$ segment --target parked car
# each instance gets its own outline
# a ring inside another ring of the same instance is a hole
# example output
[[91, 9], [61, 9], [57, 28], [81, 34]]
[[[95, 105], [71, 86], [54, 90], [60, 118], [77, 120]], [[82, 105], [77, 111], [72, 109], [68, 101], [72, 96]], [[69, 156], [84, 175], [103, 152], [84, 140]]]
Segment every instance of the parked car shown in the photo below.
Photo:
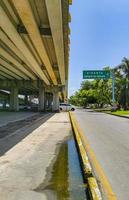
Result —
[[73, 105], [65, 103], [60, 103], [59, 109], [61, 110], [59, 111], [74, 111], [75, 109], [75, 107]]
[[22, 110], [31, 110], [31, 106], [27, 105], [19, 104], [19, 109]]

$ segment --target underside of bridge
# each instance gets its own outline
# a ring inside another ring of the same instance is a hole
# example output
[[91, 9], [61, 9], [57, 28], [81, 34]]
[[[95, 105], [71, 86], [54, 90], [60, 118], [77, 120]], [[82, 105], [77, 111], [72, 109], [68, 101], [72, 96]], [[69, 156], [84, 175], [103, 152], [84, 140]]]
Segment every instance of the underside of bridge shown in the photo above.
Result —
[[69, 12], [69, 6], [73, 2], [70, 0], [0, 0], [0, 89], [10, 91], [10, 109], [15, 110], [19, 110], [18, 103], [18, 94], [27, 95], [37, 95], [39, 99], [39, 110], [45, 110], [45, 100], [50, 101], [47, 96], [48, 93], [52, 95], [51, 102], [53, 110], [58, 110], [59, 104], [59, 98], [63, 101], [67, 101], [68, 76], [69, 56], [69, 47], [70, 41], [69, 36], [70, 32], [69, 23], [71, 19]]

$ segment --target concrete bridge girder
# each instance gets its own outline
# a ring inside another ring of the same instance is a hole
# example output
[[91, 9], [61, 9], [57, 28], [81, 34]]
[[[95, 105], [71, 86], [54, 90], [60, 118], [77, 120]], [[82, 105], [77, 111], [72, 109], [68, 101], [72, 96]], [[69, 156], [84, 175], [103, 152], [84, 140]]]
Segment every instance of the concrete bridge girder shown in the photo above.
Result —
[[[0, 89], [8, 90], [11, 91], [10, 99], [15, 105], [15, 109], [17, 110], [17, 103], [15, 103], [17, 94], [18, 93], [31, 94], [35, 94], [39, 95], [39, 110], [44, 110], [46, 105], [51, 105], [53, 111], [58, 110], [59, 106], [59, 96], [62, 100], [67, 96], [67, 92], [68, 66], [68, 28], [69, 30], [68, 23], [69, 1], [61, 0], [53, 0], [53, 2], [50, 0], [39, 0], [35, 1], [23, 0], [14, 0], [8, 1], [0, 0], [0, 18], [1, 16], [0, 25]], [[45, 95], [48, 90], [51, 95]]]
[[[50, 62], [44, 46], [42, 39], [37, 26], [34, 16], [32, 12], [32, 10], [28, 1], [24, 0], [18, 0], [20, 1], [14, 0], [12, 0], [23, 22], [27, 30], [30, 37], [33, 42], [38, 53], [39, 54], [42, 61], [45, 65], [52, 80], [55, 85], [57, 85], [57, 81], [54, 73]], [[22, 3], [22, 7], [21, 5]]]

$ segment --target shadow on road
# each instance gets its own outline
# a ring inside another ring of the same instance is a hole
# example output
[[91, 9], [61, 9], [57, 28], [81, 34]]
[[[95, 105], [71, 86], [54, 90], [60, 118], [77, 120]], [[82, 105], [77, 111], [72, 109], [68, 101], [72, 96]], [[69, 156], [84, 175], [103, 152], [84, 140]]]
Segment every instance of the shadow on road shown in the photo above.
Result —
[[41, 114], [31, 117], [28, 118], [24, 120], [22, 120], [15, 122], [10, 123], [4, 126], [0, 127], [0, 156], [4, 155], [6, 152], [22, 140], [27, 136], [33, 132], [36, 129], [44, 123], [55, 114], [53, 113], [48, 113], [46, 114]]

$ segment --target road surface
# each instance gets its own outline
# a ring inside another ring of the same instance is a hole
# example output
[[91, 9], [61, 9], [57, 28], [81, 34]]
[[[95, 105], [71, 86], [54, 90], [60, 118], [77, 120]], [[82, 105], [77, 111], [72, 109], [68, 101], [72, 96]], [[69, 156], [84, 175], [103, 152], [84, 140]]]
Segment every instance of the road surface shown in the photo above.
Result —
[[16, 121], [23, 120], [29, 117], [31, 117], [37, 114], [36, 112], [7, 112], [1, 111], [0, 114], [0, 127], [1, 127], [9, 123], [15, 122]]
[[129, 200], [129, 119], [122, 118], [102, 113], [94, 112], [90, 110], [85, 110], [79, 109], [81, 110], [76, 110], [75, 114], [81, 126], [84, 131], [95, 154], [104, 171], [108, 178], [114, 192], [117, 194], [118, 200]]

